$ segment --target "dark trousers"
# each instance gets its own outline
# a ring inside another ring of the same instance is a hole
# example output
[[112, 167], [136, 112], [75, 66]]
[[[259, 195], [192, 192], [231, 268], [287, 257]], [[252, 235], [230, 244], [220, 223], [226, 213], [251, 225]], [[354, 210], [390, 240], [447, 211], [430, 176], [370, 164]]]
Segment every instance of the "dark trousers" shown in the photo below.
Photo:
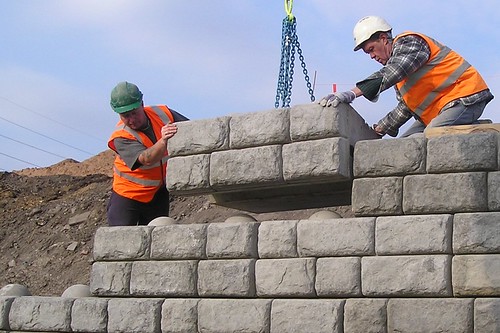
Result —
[[124, 197], [112, 191], [110, 199], [108, 203], [107, 210], [108, 226], [127, 226], [146, 225], [154, 219], [161, 216], [169, 216], [169, 193], [164, 185], [162, 186], [155, 195], [152, 201], [148, 203], [144, 203]]

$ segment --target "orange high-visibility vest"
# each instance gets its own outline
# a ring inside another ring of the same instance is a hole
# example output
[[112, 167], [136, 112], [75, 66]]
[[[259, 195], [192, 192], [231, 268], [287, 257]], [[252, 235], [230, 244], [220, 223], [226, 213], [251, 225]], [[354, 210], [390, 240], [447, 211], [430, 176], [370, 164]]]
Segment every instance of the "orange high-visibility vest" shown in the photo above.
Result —
[[485, 82], [478, 71], [453, 50], [429, 37], [419, 33], [411, 32], [406, 32], [395, 37], [395, 41], [399, 38], [409, 35], [416, 35], [424, 39], [430, 47], [430, 57], [426, 64], [421, 68], [396, 84], [396, 86], [406, 104], [414, 113], [418, 115], [424, 124], [426, 125], [439, 114], [440, 110], [448, 103], [459, 98], [468, 96], [488, 88]]
[[[145, 203], [150, 202], [159, 188], [165, 184], [166, 168], [168, 153], [166, 153], [162, 160], [150, 166], [142, 166], [132, 171], [118, 155], [115, 158], [114, 165], [113, 190], [121, 196]], [[149, 119], [156, 138], [161, 138], [161, 128], [165, 125], [174, 121], [173, 115], [166, 105], [159, 105], [157, 106], [145, 106], [144, 110]], [[108, 142], [108, 147], [117, 152], [114, 142], [114, 138], [123, 138], [131, 140], [135, 140], [143, 144], [147, 149], [155, 144], [142, 132], [134, 130], [128, 127], [120, 120], [117, 125]]]

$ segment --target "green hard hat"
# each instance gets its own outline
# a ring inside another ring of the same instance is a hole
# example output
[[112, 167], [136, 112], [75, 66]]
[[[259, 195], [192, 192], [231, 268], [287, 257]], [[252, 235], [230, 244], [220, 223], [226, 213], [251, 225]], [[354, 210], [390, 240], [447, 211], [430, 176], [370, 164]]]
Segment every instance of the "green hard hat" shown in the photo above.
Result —
[[113, 89], [111, 93], [111, 97], [110, 104], [113, 110], [118, 113], [124, 113], [132, 110], [138, 107], [142, 104], [142, 100], [143, 94], [136, 85], [125, 81], [117, 84]]

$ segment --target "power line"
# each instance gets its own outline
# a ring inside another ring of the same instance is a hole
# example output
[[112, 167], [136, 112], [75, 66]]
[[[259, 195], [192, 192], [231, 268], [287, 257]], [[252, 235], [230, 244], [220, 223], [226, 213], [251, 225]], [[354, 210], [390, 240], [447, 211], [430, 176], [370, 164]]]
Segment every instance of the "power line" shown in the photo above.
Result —
[[24, 145], [35, 149], [52, 155], [58, 157], [65, 159], [67, 157], [59, 155], [35, 146], [33, 146], [24, 142], [14, 139], [4, 135], [0, 134], [0, 136], [8, 139], [13, 141]]
[[0, 154], [15, 160], [31, 165], [35, 167], [42, 167], [40, 166], [27, 161], [22, 160], [17, 158], [4, 153], [0, 152]]
[[30, 129], [24, 126], [20, 125], [5, 118], [0, 116], [0, 119], [2, 119], [12, 124], [22, 128], [31, 132], [39, 135], [56, 142], [71, 148], [87, 154], [90, 156], [91, 156], [95, 155], [89, 152], [73, 146], [43, 134], [36, 131]]

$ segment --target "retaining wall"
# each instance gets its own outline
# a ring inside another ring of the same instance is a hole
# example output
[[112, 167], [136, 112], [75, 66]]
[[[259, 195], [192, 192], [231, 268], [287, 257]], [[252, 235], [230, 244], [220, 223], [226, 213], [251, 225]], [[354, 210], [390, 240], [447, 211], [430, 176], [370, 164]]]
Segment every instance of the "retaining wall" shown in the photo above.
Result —
[[94, 297], [82, 298], [38, 297], [0, 297], [0, 331], [74, 332], [404, 332], [500, 332], [500, 241], [499, 138], [496, 132], [438, 137], [427, 139], [422, 135], [404, 139], [375, 140], [355, 142], [352, 170], [352, 208], [357, 217], [339, 219], [267, 221], [247, 223], [219, 223], [139, 227], [98, 228], [94, 241], [94, 263], [92, 267], [90, 287]]

